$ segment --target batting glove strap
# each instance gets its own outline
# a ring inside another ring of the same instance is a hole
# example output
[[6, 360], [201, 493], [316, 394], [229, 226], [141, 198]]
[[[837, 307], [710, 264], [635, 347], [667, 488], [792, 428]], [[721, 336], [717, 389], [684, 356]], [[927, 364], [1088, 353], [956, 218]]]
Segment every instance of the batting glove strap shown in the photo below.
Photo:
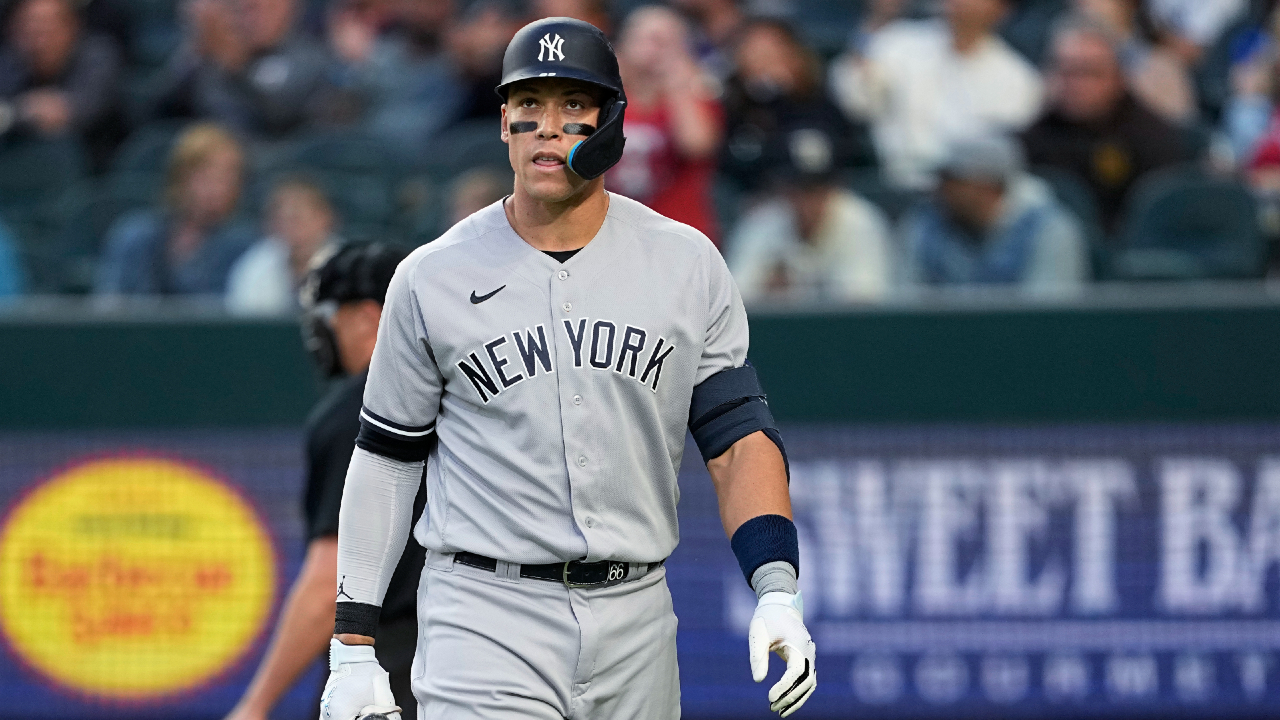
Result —
[[349, 645], [343, 643], [335, 638], [330, 641], [329, 666], [330, 672], [336, 672], [342, 664], [368, 662], [377, 664], [374, 646], [357, 644]]
[[769, 691], [770, 708], [785, 718], [801, 707], [816, 688], [816, 647], [803, 621], [803, 602], [799, 593], [768, 592], [761, 597], [749, 627], [749, 650], [752, 675], [755, 682], [761, 682], [767, 676], [770, 650], [779, 655], [788, 665], [781, 678]]
[[390, 720], [400, 720], [399, 710], [389, 686], [389, 676], [377, 661], [372, 645], [346, 645], [333, 638], [330, 644], [330, 674], [321, 698], [321, 720], [354, 720], [373, 714], [383, 714]]

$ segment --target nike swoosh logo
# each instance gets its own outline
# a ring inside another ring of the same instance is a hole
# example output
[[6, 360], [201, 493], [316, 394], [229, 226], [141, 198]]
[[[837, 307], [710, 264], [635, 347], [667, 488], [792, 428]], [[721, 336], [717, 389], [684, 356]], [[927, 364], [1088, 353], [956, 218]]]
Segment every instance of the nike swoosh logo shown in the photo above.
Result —
[[491, 298], [507, 286], [503, 285], [493, 291], [482, 296], [477, 296], [474, 290], [469, 297], [472, 304], [479, 304]]

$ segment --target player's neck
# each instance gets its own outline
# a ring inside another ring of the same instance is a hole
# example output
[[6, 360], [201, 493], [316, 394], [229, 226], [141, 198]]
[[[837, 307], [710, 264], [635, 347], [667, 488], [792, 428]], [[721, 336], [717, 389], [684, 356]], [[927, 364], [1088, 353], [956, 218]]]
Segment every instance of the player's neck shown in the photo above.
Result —
[[512, 195], [504, 204], [507, 217], [514, 231], [530, 245], [539, 251], [562, 251], [582, 248], [593, 239], [603, 224], [609, 205], [609, 196], [603, 189], [603, 183], [592, 182], [586, 190], [563, 202], [544, 202], [533, 199], [517, 185]]

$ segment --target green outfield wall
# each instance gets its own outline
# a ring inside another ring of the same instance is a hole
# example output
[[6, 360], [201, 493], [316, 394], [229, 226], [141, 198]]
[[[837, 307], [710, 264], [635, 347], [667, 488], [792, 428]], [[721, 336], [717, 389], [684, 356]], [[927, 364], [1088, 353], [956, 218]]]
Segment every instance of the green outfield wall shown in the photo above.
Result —
[[[1255, 298], [1240, 302], [1085, 304], [1014, 308], [989, 306], [942, 310], [914, 307], [839, 312], [763, 311], [753, 313], [751, 356], [760, 371], [776, 415], [783, 421], [1041, 423], [1253, 420], [1280, 418], [1280, 303]], [[26, 429], [272, 426], [299, 424], [319, 392], [294, 322], [283, 321], [242, 322], [213, 317], [65, 317], [43, 313], [12, 313], [0, 319], [0, 429]]]

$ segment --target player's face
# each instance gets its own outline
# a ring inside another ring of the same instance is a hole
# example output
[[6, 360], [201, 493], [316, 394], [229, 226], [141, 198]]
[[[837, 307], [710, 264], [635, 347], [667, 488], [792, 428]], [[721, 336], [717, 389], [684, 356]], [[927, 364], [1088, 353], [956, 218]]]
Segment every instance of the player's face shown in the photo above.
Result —
[[584, 191], [593, 181], [584, 180], [569, 169], [566, 162], [570, 149], [587, 136], [574, 132], [573, 124], [584, 124], [596, 128], [599, 111], [599, 101], [588, 85], [574, 81], [548, 78], [521, 82], [510, 89], [507, 101], [502, 108], [502, 139], [509, 144], [509, 158], [514, 171], [517, 190], [540, 202], [563, 202]]

